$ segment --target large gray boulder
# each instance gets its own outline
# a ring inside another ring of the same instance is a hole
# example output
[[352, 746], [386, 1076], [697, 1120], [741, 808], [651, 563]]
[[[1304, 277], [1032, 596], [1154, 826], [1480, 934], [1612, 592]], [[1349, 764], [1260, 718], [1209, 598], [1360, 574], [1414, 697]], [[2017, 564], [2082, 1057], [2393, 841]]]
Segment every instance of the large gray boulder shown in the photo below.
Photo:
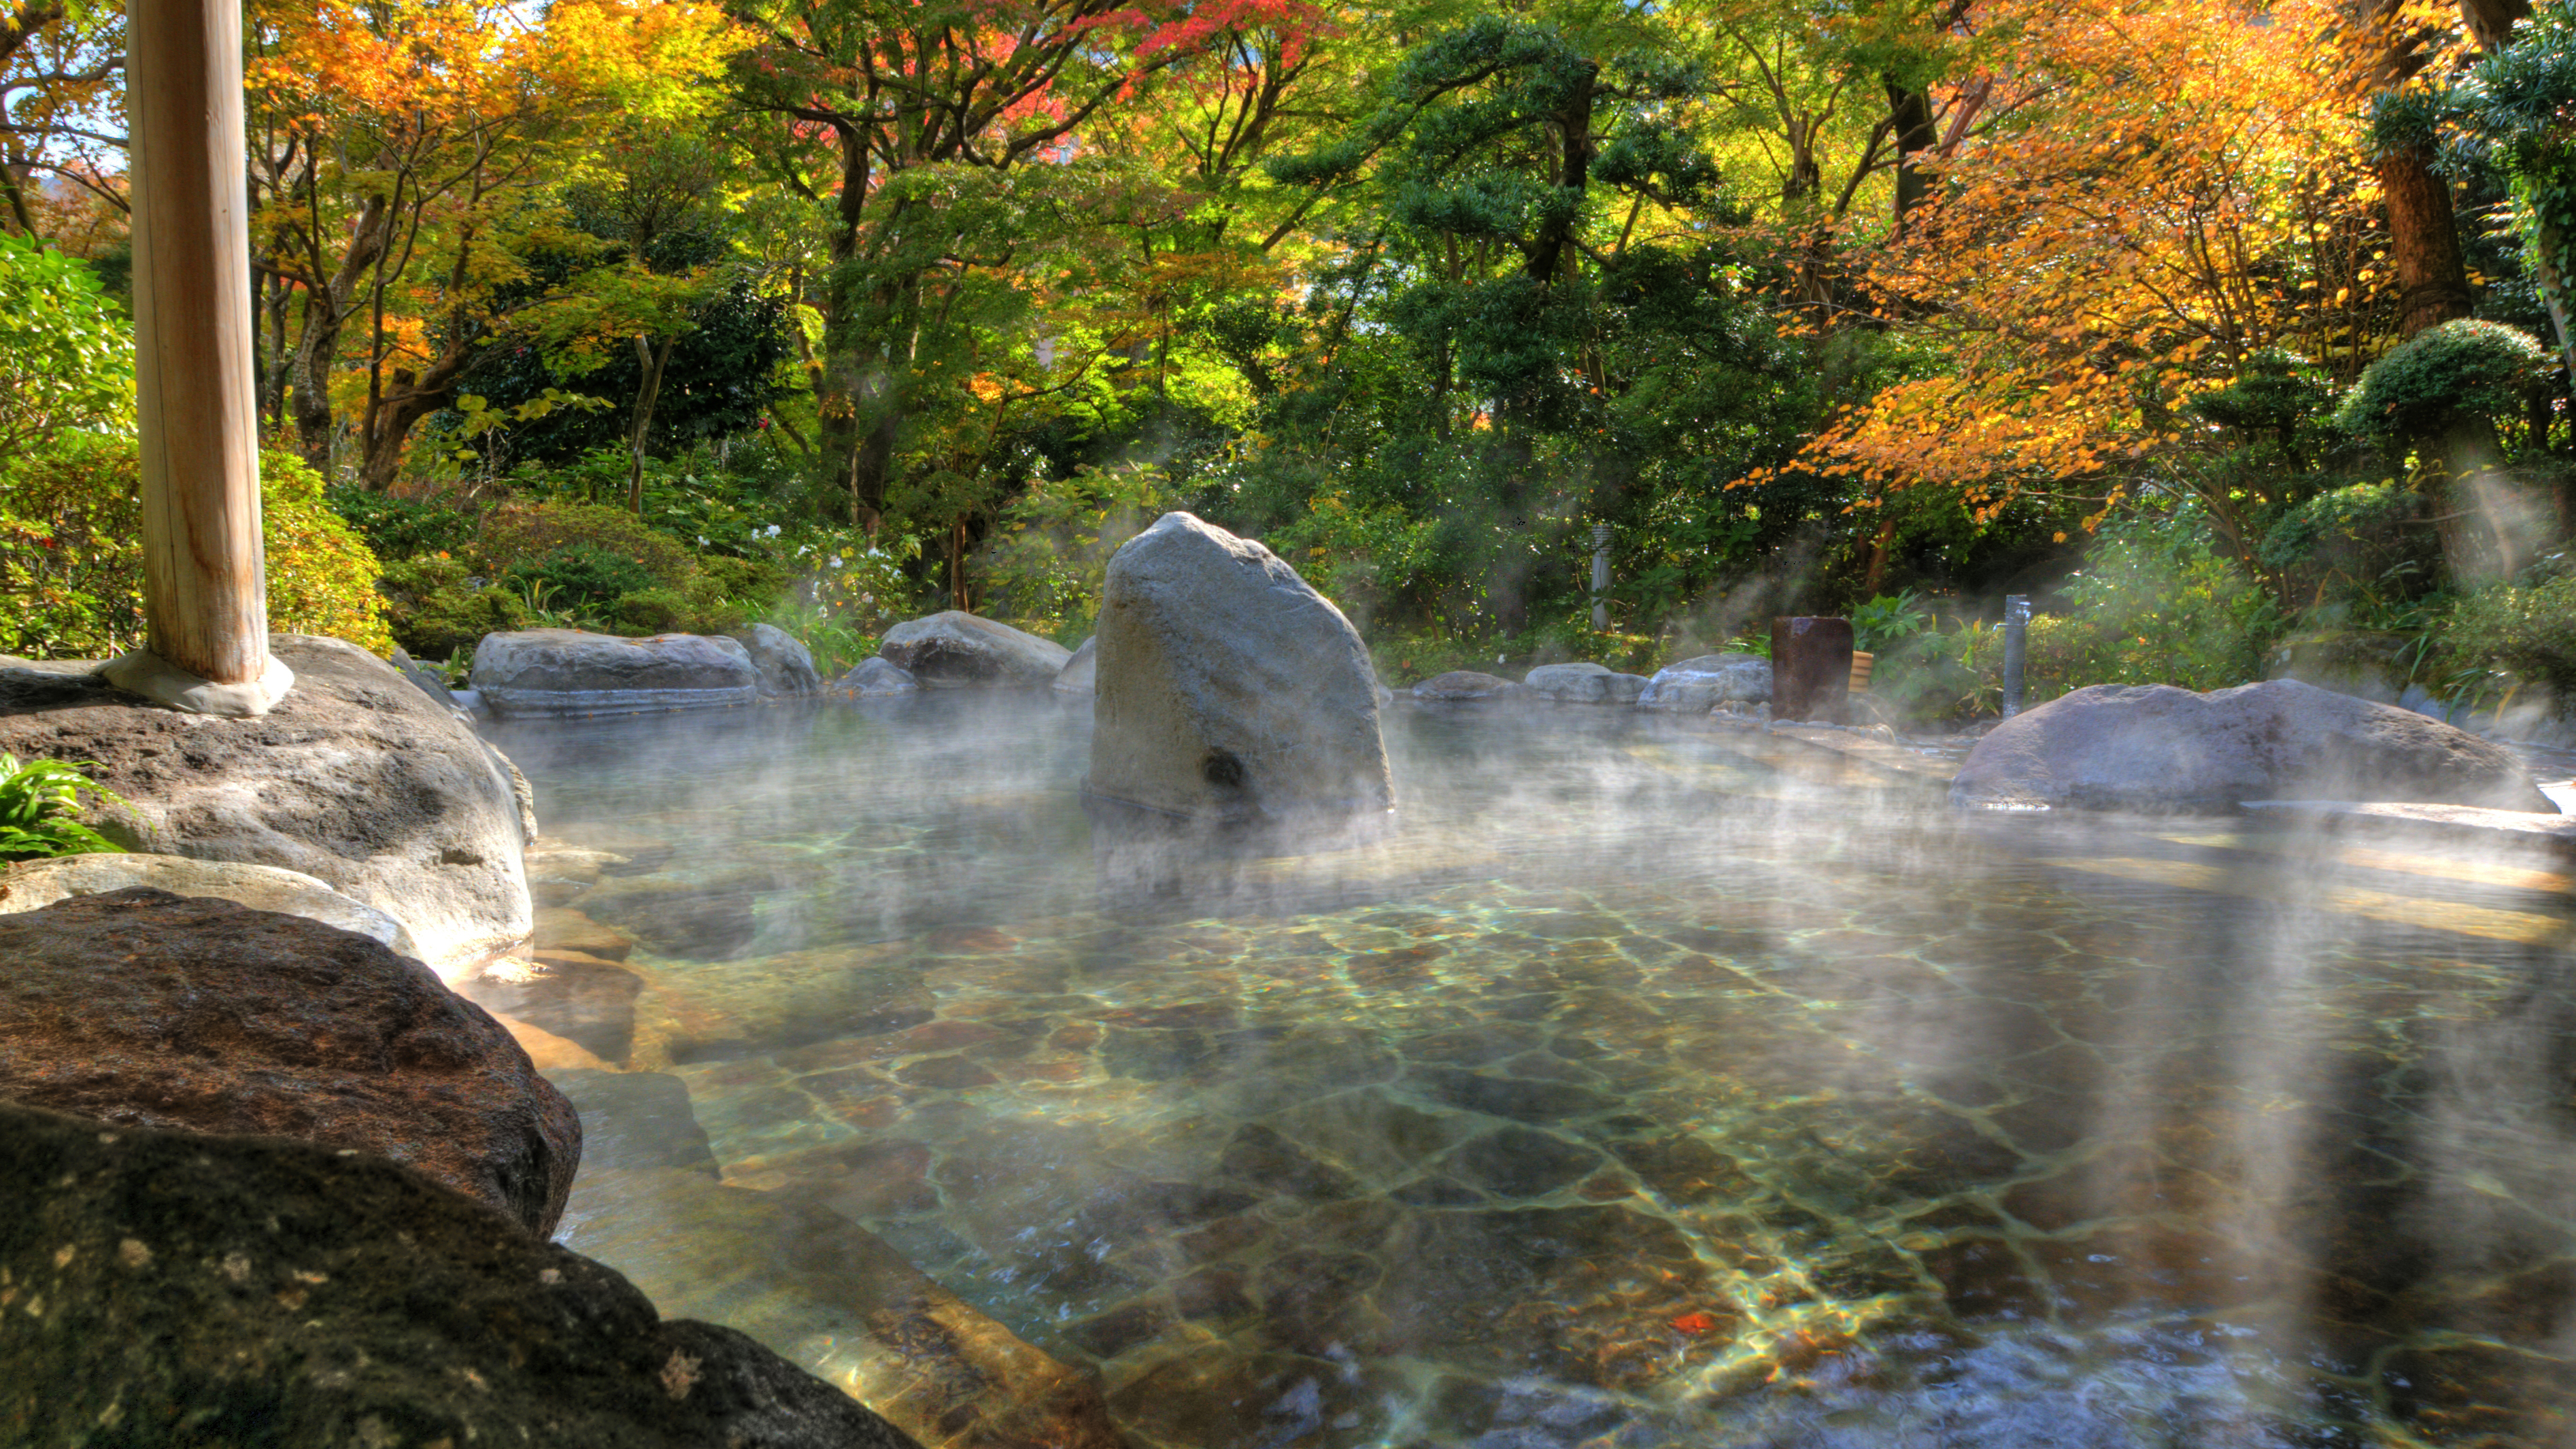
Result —
[[10, 1326], [0, 1337], [0, 1438], [12, 1444], [256, 1444], [302, 1449], [345, 1446], [538, 1445], [568, 1449], [919, 1449], [860, 1403], [731, 1328], [664, 1317], [622, 1276], [378, 1155], [297, 1141], [125, 1128], [0, 1101], [0, 1295]]
[[1650, 680], [1635, 702], [1640, 708], [1665, 712], [1704, 714], [1721, 705], [1765, 703], [1771, 696], [1772, 667], [1769, 661], [1752, 653], [1729, 652], [1686, 659], [1661, 669]]
[[507, 761], [478, 738], [468, 723], [370, 653], [335, 639], [273, 634], [270, 650], [294, 672], [297, 683], [269, 714], [245, 720], [186, 714], [140, 701], [93, 676], [56, 671], [0, 670], [0, 750], [17, 756], [97, 762], [91, 775], [130, 803], [104, 816], [104, 831], [135, 851], [282, 867], [311, 877], [401, 921], [424, 962], [450, 980], [529, 938], [533, 912], [522, 859], [529, 833]]
[[1070, 649], [982, 616], [952, 610], [895, 625], [880, 640], [879, 655], [914, 676], [923, 686], [933, 688], [974, 687], [1044, 688], [1052, 684], [1072, 656]]
[[730, 637], [743, 645], [759, 675], [758, 690], [763, 697], [795, 697], [813, 694], [821, 688], [821, 680], [808, 647], [785, 631], [767, 623], [756, 623]]
[[32, 860], [0, 867], [0, 914], [34, 911], [61, 900], [141, 887], [164, 891], [176, 896], [225, 899], [254, 909], [299, 916], [367, 937], [399, 955], [418, 957], [419, 953], [400, 921], [306, 874], [278, 867], [145, 853], [101, 853]]
[[445, 988], [425, 967], [362, 936], [295, 916], [250, 909], [229, 901], [132, 888], [0, 918], [0, 1098], [115, 1123], [171, 1130], [285, 1136], [394, 1158], [542, 1235], [556, 1227], [581, 1155], [581, 1131], [575, 1113], [498, 1021]]
[[609, 715], [747, 705], [760, 699], [761, 675], [748, 650], [734, 639], [680, 634], [627, 638], [563, 629], [538, 629], [485, 635], [476, 648], [468, 683], [487, 708], [504, 717], [553, 717]]
[[1582, 662], [1538, 666], [1530, 670], [1522, 681], [1531, 694], [1560, 703], [1615, 705], [1633, 705], [1651, 682], [1647, 677], [1615, 672], [1597, 663]]
[[1393, 796], [1380, 729], [1376, 676], [1359, 636], [1340, 611], [1265, 547], [1176, 511], [1121, 546], [1108, 565], [1099, 628], [1092, 756], [1086, 791], [1098, 798], [1199, 821], [1383, 816]]
[[2108, 809], [2232, 811], [2243, 800], [2290, 798], [2439, 803], [2556, 813], [2515, 757], [2500, 746], [2409, 711], [2283, 679], [2201, 694], [2170, 686], [2090, 686], [2003, 722], [1978, 741], [1953, 783], [1952, 799], [1964, 805], [2016, 804]]

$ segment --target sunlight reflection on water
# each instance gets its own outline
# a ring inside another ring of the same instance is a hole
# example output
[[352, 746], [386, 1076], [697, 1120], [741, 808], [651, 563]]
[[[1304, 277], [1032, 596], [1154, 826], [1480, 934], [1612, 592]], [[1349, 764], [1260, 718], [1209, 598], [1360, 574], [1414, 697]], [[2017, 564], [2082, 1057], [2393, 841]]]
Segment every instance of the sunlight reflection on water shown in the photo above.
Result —
[[[1389, 715], [1399, 822], [1385, 841], [1284, 857], [1191, 851], [1138, 877], [1096, 851], [1078, 800], [1088, 712], [1053, 700], [944, 696], [885, 705], [510, 727], [498, 737], [535, 782], [547, 830], [666, 847], [575, 897], [573, 909], [634, 934], [644, 990], [631, 1064], [677, 1079], [728, 1183], [830, 1207], [1050, 1353], [1099, 1368], [1112, 1408], [1141, 1445], [2065, 1445], [2556, 1444], [2576, 1442], [2576, 1013], [2564, 886], [2532, 863], [2343, 853], [2234, 824], [1955, 817], [1918, 783], [1761, 735], [1588, 710]], [[567, 1241], [617, 1267], [646, 1244], [585, 1233], [578, 1213]], [[804, 1346], [789, 1314], [767, 1336], [827, 1372], [832, 1349]]]

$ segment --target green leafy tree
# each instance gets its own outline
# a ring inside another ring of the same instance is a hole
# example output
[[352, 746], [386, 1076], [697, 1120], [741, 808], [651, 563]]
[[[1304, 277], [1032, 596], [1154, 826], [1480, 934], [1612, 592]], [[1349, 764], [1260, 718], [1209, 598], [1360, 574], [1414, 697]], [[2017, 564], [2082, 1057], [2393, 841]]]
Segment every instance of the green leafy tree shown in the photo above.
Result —
[[67, 430], [124, 431], [134, 426], [135, 391], [132, 328], [118, 307], [103, 295], [90, 267], [28, 239], [0, 234], [0, 455], [20, 454], [38, 441]]

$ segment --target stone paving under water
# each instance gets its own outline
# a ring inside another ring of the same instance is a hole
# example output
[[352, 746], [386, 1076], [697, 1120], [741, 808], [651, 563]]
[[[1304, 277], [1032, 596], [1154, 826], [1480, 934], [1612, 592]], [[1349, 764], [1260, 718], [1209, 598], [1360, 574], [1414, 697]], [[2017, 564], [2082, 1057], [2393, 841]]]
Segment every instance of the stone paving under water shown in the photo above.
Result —
[[[1919, 783], [1760, 735], [1564, 710], [1391, 714], [1401, 824], [1387, 841], [1276, 858], [1193, 853], [1133, 870], [1094, 847], [1077, 798], [1086, 713], [1048, 702], [950, 696], [877, 707], [565, 724], [505, 732], [551, 833], [618, 853], [603, 875], [557, 888], [541, 947], [605, 925], [634, 938], [635, 1030], [606, 1055], [677, 1081], [725, 1184], [856, 1222], [1033, 1344], [1096, 1372], [1134, 1442], [1180, 1449], [1316, 1446], [2576, 1444], [2576, 969], [2559, 866], [2267, 837], [2238, 822], [1958, 818]], [[768, 1324], [772, 1346], [823, 1369], [831, 1335]], [[612, 1267], [639, 1245], [567, 1232]]]

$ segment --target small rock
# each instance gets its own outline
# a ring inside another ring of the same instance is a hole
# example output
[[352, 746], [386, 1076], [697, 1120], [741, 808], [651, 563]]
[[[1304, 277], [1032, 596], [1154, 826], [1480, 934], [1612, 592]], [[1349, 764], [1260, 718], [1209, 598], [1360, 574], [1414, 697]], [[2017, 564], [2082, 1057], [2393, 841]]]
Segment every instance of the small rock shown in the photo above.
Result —
[[224, 898], [254, 909], [298, 916], [368, 937], [397, 954], [417, 958], [421, 955], [399, 920], [333, 889], [314, 877], [278, 867], [140, 853], [82, 855], [26, 861], [0, 868], [0, 913], [31, 911], [67, 898], [98, 895], [135, 887], [149, 887], [179, 896]]
[[923, 686], [932, 688], [981, 687], [1037, 688], [1051, 685], [1071, 659], [1071, 651], [1053, 642], [981, 616], [952, 610], [895, 625], [880, 641], [880, 657], [909, 672]]
[[763, 697], [797, 697], [814, 693], [822, 686], [810, 652], [804, 644], [772, 624], [757, 623], [730, 636], [743, 645], [759, 675], [758, 690]]
[[2091, 686], [1999, 723], [1971, 750], [1953, 785], [1952, 800], [1961, 804], [2026, 803], [2086, 808], [2230, 810], [2252, 799], [2320, 799], [2451, 804], [2555, 814], [2557, 809], [2508, 750], [2411, 711], [2334, 693], [2289, 680], [2275, 680], [2202, 694], [2169, 686]]
[[1524, 687], [1496, 676], [1472, 671], [1452, 671], [1414, 684], [1412, 694], [1418, 700], [1428, 702], [1463, 702], [1515, 698], [1529, 693]]
[[916, 692], [921, 686], [912, 674], [882, 657], [871, 657], [851, 669], [833, 687], [833, 692], [854, 697], [888, 697]]
[[1052, 686], [1056, 692], [1072, 695], [1091, 696], [1096, 690], [1097, 635], [1084, 640], [1058, 674]]
[[1525, 676], [1524, 683], [1533, 694], [1562, 703], [1633, 705], [1651, 682], [1645, 677], [1614, 672], [1596, 663], [1569, 663], [1535, 667]]
[[1658, 670], [1636, 700], [1637, 707], [1661, 712], [1703, 714], [1725, 704], [1751, 705], [1769, 701], [1772, 686], [1770, 662], [1757, 654], [1734, 652], [1693, 657]]

